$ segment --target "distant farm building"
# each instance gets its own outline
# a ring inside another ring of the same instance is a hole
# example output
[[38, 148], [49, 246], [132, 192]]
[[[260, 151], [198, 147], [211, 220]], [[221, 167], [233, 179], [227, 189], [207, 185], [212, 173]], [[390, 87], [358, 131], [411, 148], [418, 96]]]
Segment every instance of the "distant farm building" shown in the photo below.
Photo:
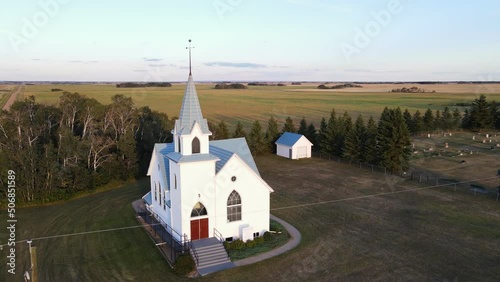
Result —
[[275, 143], [277, 146], [277, 155], [287, 158], [291, 159], [310, 158], [311, 156], [311, 149], [313, 145], [304, 135], [289, 132], [285, 132]]

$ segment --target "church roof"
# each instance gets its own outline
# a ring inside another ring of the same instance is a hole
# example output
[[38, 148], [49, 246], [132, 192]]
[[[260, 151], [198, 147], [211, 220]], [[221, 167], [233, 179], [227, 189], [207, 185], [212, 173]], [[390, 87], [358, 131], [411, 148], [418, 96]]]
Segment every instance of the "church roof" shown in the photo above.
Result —
[[216, 171], [218, 172], [226, 163], [232, 156], [233, 154], [237, 154], [256, 174], [260, 176], [260, 174], [256, 165], [245, 138], [235, 138], [231, 139], [219, 140], [214, 141], [210, 141], [209, 146], [210, 153], [216, 156], [221, 160], [216, 163]]
[[167, 158], [177, 163], [197, 162], [200, 161], [218, 160], [219, 158], [211, 154], [201, 154], [183, 155], [178, 152], [171, 152], [166, 155], [166, 159]]
[[278, 144], [291, 147], [291, 146], [295, 145], [295, 144], [303, 135], [301, 134], [286, 132], [281, 135], [281, 137], [274, 143]]
[[169, 159], [165, 156], [170, 153], [175, 151], [175, 147], [174, 143], [158, 143], [156, 144], [155, 145], [155, 150], [159, 153], [158, 157], [160, 158], [159, 161], [161, 173], [162, 180], [163, 180], [166, 186], [165, 188], [169, 188], [170, 182], [170, 176]]
[[203, 134], [209, 134], [210, 132], [208, 126], [207, 120], [203, 118], [203, 117], [198, 97], [193, 79], [190, 73], [188, 80], [185, 91], [183, 99], [179, 118], [176, 122], [176, 125], [178, 134], [189, 134], [195, 122], [197, 122], [202, 130]]

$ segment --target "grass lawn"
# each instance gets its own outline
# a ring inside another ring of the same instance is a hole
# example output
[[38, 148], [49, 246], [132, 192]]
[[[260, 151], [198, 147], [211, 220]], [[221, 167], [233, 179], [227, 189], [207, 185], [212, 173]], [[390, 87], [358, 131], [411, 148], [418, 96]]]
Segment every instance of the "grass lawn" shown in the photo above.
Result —
[[[32, 245], [37, 246], [39, 281], [159, 281], [166, 277], [176, 277], [168, 265], [146, 233], [142, 228], [123, 230], [34, 241]], [[50, 206], [17, 209], [17, 240], [55, 235], [138, 225], [131, 205], [132, 201], [141, 197], [147, 189], [149, 181], [143, 180], [133, 184], [127, 185], [121, 188], [100, 193], [59, 204]], [[29, 268], [29, 251], [26, 243], [18, 243], [16, 253], [18, 257], [16, 276], [12, 277], [6, 270], [6, 251], [1, 251], [0, 266], [0, 281], [22, 281], [22, 273]], [[2, 222], [5, 222], [5, 217], [2, 211]], [[3, 235], [0, 242], [6, 242]]]
[[[490, 196], [473, 196], [469, 193], [440, 188], [341, 202], [300, 207], [293, 206], [415, 187], [415, 183], [331, 161], [316, 159], [293, 161], [273, 156], [263, 156], [255, 159], [262, 176], [275, 190], [271, 197], [272, 213], [297, 227], [302, 235], [302, 242], [297, 248], [287, 253], [256, 264], [241, 267], [203, 277], [200, 281], [314, 281], [349, 280], [353, 281], [422, 280], [496, 281], [500, 275], [500, 227], [500, 203]], [[40, 281], [173, 281], [184, 280], [173, 273], [144, 231], [139, 228], [118, 231], [35, 241], [37, 247]], [[22, 239], [133, 225], [137, 225], [130, 203], [144, 194], [149, 182], [144, 180], [137, 183], [53, 206], [18, 209], [18, 240]], [[17, 247], [19, 274], [27, 269], [28, 253], [26, 242]], [[0, 263], [1, 278], [6, 275], [4, 249]], [[6, 278], [10, 281], [21, 281], [21, 276]], [[5, 235], [1, 239], [4, 243]]]
[[[420, 86], [429, 90], [436, 89], [437, 93], [388, 93], [388, 89], [406, 87], [413, 85], [365, 85], [361, 88], [332, 91], [316, 91], [317, 84], [306, 86], [251, 86], [247, 89], [237, 90], [214, 90], [214, 84], [200, 83], [196, 85], [203, 112], [205, 117], [212, 121], [217, 122], [222, 119], [227, 123], [231, 129], [240, 121], [249, 128], [255, 120], [266, 122], [271, 115], [276, 117], [282, 125], [287, 116], [292, 117], [297, 125], [303, 116], [318, 127], [322, 117], [328, 118], [331, 109], [335, 108], [338, 114], [348, 111], [354, 119], [359, 114], [367, 118], [371, 115], [377, 119], [385, 106], [407, 108], [412, 112], [419, 110], [423, 113], [427, 108], [443, 110], [444, 106], [449, 106], [453, 109], [456, 103], [469, 103], [483, 93], [487, 96], [488, 100], [495, 100], [500, 101], [500, 86], [496, 84], [488, 85], [474, 85], [460, 84]], [[21, 99], [30, 95], [34, 95], [38, 101], [51, 104], [58, 103], [61, 92], [52, 92], [51, 88], [59, 88], [71, 92], [77, 92], [88, 97], [97, 99], [100, 103], [110, 103], [112, 95], [121, 94], [132, 97], [137, 106], [148, 106], [155, 110], [166, 113], [170, 116], [178, 116], [186, 84], [174, 84], [169, 88], [117, 88], [113, 85], [106, 84], [94, 85], [79, 85], [59, 84], [57, 85], [27, 85]]]

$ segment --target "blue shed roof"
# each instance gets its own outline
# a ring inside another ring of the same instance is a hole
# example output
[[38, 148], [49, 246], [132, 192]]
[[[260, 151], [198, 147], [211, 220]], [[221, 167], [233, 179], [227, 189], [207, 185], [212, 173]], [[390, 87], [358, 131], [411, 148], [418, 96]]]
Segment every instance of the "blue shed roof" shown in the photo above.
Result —
[[293, 146], [303, 135], [295, 133], [285, 132], [285, 133], [281, 135], [281, 137], [274, 143], [286, 146]]

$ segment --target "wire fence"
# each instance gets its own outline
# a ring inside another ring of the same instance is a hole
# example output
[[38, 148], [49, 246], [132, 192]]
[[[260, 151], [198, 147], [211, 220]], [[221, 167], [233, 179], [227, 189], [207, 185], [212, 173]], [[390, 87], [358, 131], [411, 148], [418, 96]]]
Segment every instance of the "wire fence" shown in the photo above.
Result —
[[318, 152], [312, 156], [344, 164], [375, 173], [382, 173], [385, 175], [392, 175], [400, 177], [410, 181], [421, 183], [425, 185], [432, 185], [442, 187], [451, 187], [455, 191], [461, 190], [462, 191], [467, 191], [471, 193], [475, 196], [480, 195], [490, 196], [498, 201], [500, 200], [500, 177], [495, 177], [487, 178], [487, 180], [493, 180], [498, 179], [495, 184], [486, 186], [476, 181], [462, 181], [444, 176], [419, 168], [412, 167], [405, 171], [392, 171], [383, 166], [375, 165], [364, 162], [349, 160], [336, 156], [328, 156]]
[[[180, 255], [189, 254], [190, 246], [189, 241], [186, 237], [179, 234], [154, 213], [150, 211], [143, 207], [134, 207], [136, 214], [142, 218], [149, 226], [152, 230], [155, 237], [159, 237], [163, 242], [158, 243], [157, 246], [162, 245], [164, 246], [159, 248], [171, 263], [174, 263]], [[177, 238], [181, 238], [180, 240]]]

